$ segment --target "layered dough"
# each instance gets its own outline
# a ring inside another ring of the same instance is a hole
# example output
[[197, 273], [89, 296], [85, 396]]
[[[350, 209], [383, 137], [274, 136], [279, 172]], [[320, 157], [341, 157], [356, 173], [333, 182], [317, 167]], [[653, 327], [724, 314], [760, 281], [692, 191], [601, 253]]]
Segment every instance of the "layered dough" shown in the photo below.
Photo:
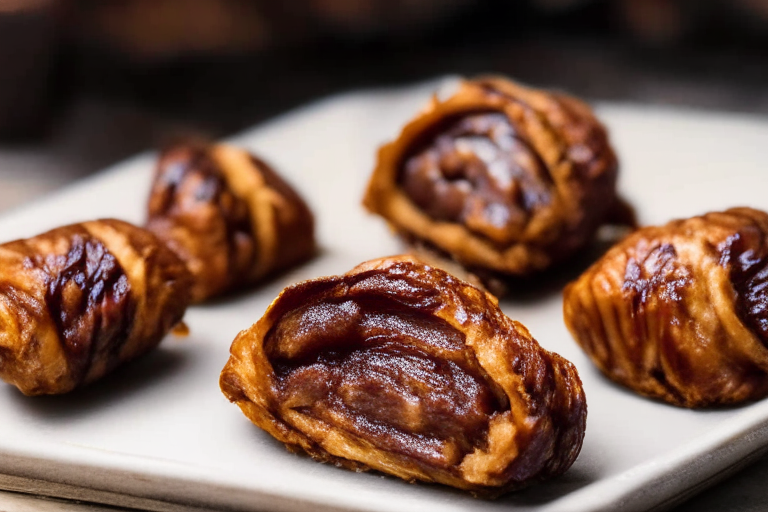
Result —
[[284, 290], [259, 321], [236, 337], [220, 380], [222, 391], [256, 424], [293, 450], [303, 450], [314, 458], [356, 470], [375, 469], [411, 481], [435, 482], [494, 496], [562, 473], [573, 463], [581, 448], [586, 420], [586, 402], [577, 372], [570, 362], [541, 348], [524, 326], [504, 316], [492, 295], [407, 256], [365, 262], [345, 275], [302, 282]]
[[[502, 78], [487, 78], [461, 82], [457, 92], [444, 101], [434, 98], [428, 106], [405, 126], [396, 140], [382, 147], [364, 199], [366, 209], [385, 218], [395, 230], [410, 240], [435, 248], [470, 269], [480, 269], [515, 276], [529, 275], [567, 258], [590, 241], [599, 226], [610, 221], [632, 223], [627, 210], [616, 197], [615, 187], [618, 165], [604, 128], [585, 104], [567, 95], [531, 89]], [[625, 217], [614, 219], [616, 211]]]
[[315, 250], [313, 215], [301, 197], [265, 163], [246, 151], [222, 144], [186, 143], [173, 146], [161, 154], [150, 197], [147, 227], [166, 243], [186, 261], [195, 279], [193, 299], [198, 302], [246, 287], [310, 258]]
[[184, 263], [149, 232], [121, 221], [108, 219], [61, 227], [29, 239], [0, 244], [0, 377], [29, 395], [65, 393], [101, 377], [119, 365], [140, 355], [155, 347], [170, 329], [180, 321], [190, 300], [192, 279]]
[[696, 407], [736, 403], [764, 397], [768, 392], [768, 213], [748, 208], [736, 208], [671, 222], [664, 226], [643, 228], [612, 249], [565, 290], [564, 305], [565, 321], [575, 339], [608, 377], [638, 392], [679, 406]]

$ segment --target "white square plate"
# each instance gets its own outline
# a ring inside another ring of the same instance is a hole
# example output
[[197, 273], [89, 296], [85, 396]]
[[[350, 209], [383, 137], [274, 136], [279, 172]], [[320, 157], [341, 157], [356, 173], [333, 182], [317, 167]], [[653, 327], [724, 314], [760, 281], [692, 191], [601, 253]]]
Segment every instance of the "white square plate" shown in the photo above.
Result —
[[[186, 317], [193, 333], [187, 339], [167, 339], [157, 351], [89, 387], [66, 396], [27, 398], [10, 386], [0, 386], [0, 475], [0, 487], [35, 487], [38, 491], [84, 498], [166, 510], [187, 510], [191, 507], [246, 510], [485, 511], [636, 511], [664, 507], [714, 481], [768, 445], [768, 400], [728, 410], [694, 411], [679, 409], [633, 395], [602, 378], [571, 339], [562, 322], [560, 290], [550, 285], [539, 293], [528, 292], [502, 303], [505, 313], [527, 325], [539, 342], [577, 364], [590, 405], [585, 445], [575, 465], [563, 477], [491, 502], [440, 486], [412, 485], [374, 473], [357, 474], [292, 454], [252, 424], [218, 390], [218, 377], [235, 334], [257, 320], [282, 287], [299, 280], [344, 272], [360, 262], [402, 250], [380, 220], [364, 213], [359, 202], [379, 144], [392, 138], [438, 86], [451, 85], [450, 80], [399, 90], [356, 93], [326, 99], [231, 139], [263, 156], [294, 184], [315, 210], [322, 252], [317, 259], [245, 295], [190, 309]], [[643, 223], [656, 223], [740, 204], [768, 209], [768, 123], [750, 118], [635, 106], [600, 105], [597, 112], [609, 127], [622, 163], [620, 189], [636, 205]], [[91, 179], [1, 218], [0, 237], [3, 241], [32, 235], [64, 223], [110, 216], [142, 223], [155, 156], [145, 153]]]

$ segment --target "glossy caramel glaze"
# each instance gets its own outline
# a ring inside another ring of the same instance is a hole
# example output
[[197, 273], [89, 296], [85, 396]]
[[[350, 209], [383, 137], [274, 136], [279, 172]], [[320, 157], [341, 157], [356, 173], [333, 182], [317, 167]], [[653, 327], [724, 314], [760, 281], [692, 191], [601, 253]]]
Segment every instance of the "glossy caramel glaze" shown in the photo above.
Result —
[[404, 128], [397, 140], [382, 147], [363, 204], [372, 212], [382, 216], [407, 239], [422, 240], [470, 269], [479, 269], [507, 275], [524, 276], [543, 270], [565, 259], [590, 242], [599, 226], [617, 221], [633, 224], [633, 218], [617, 219], [611, 216], [622, 207], [615, 190], [618, 164], [604, 128], [585, 104], [566, 95], [527, 88], [500, 77], [462, 82], [454, 96], [442, 101], [436, 99]]
[[182, 317], [190, 298], [191, 277], [182, 261], [151, 234], [127, 223], [114, 220], [101, 220], [59, 228], [29, 239], [0, 244], [0, 377], [29, 395], [64, 393], [99, 378], [119, 365], [153, 348]]
[[679, 406], [696, 407], [737, 403], [768, 395], [768, 292], [768, 214], [749, 208], [734, 209], [671, 222], [665, 226], [644, 228], [625, 239], [566, 289], [564, 307], [565, 320], [575, 339], [608, 377], [638, 392]]
[[437, 482], [487, 495], [497, 495], [562, 473], [574, 462], [582, 444], [586, 418], [586, 402], [575, 367], [560, 357], [541, 348], [523, 326], [502, 314], [494, 297], [439, 270], [406, 256], [367, 262], [344, 275], [303, 282], [285, 289], [256, 324], [238, 336], [232, 346], [230, 359], [221, 376], [221, 389], [252, 421], [294, 450], [301, 449], [317, 459], [353, 469], [375, 469], [409, 480]]
[[70, 364], [70, 371], [77, 380], [82, 380], [93, 359], [105, 359], [110, 367], [118, 362], [118, 353], [134, 320], [136, 309], [136, 302], [132, 296], [128, 277], [114, 256], [107, 249], [102, 242], [94, 238], [82, 227], [76, 225], [72, 229], [71, 245], [67, 254], [34, 254], [30, 259], [35, 269], [46, 273], [48, 283], [45, 301], [61, 338], [65, 356]]
[[547, 206], [551, 201], [549, 188], [550, 179], [546, 166], [527, 142], [516, 135], [514, 128], [507, 117], [500, 113], [466, 114], [448, 121], [427, 144], [406, 158], [400, 179], [404, 192], [431, 218], [463, 224], [476, 235], [483, 236], [500, 245], [513, 243], [520, 238], [534, 210]]
[[313, 216], [300, 196], [266, 164], [247, 152], [228, 146], [189, 142], [172, 147], [161, 154], [149, 202], [148, 228], [164, 241], [186, 262], [195, 278], [193, 297], [196, 302], [250, 286], [262, 279], [304, 261], [315, 253]]

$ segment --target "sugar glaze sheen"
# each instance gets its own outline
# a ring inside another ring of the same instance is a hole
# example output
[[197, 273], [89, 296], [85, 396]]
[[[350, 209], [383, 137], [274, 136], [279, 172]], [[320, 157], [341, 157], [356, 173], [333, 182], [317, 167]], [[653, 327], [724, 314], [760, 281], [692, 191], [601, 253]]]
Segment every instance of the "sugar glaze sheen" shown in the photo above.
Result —
[[524, 326], [504, 316], [493, 296], [438, 269], [430, 267], [407, 255], [366, 262], [344, 275], [303, 282], [286, 288], [257, 323], [236, 337], [219, 383], [223, 391], [254, 423], [285, 444], [289, 450], [307, 452], [312, 458], [356, 470], [375, 469], [407, 480], [442, 483], [485, 496], [497, 496], [561, 474], [573, 464], [582, 445], [586, 422], [586, 401], [578, 374], [570, 362], [541, 348]]
[[423, 246], [479, 276], [484, 275], [505, 279], [533, 275], [560, 264], [592, 242], [599, 227], [609, 225], [635, 228], [634, 212], [616, 193], [619, 164], [606, 130], [587, 104], [566, 94], [527, 87], [502, 77], [486, 77], [461, 81], [456, 92], [446, 99], [435, 98], [405, 126], [395, 140], [381, 147], [362, 203], [368, 211], [383, 217], [396, 232], [414, 246]]
[[768, 396], [768, 213], [750, 208], [735, 208], [674, 221], [662, 226], [646, 227], [631, 235], [612, 249], [564, 291], [564, 320], [574, 338], [607, 377], [637, 392], [675, 405], [693, 408], [742, 403]]

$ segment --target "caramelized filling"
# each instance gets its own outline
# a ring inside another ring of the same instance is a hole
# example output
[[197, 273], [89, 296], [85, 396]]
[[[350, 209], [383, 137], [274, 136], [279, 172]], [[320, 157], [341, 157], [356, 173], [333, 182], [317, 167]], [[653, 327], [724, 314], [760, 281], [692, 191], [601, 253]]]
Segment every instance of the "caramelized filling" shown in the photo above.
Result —
[[84, 233], [73, 237], [67, 253], [42, 257], [35, 262], [37, 266], [43, 268], [48, 275], [46, 303], [57, 326], [61, 340], [74, 375], [81, 379], [94, 359], [105, 360], [109, 368], [117, 364], [119, 351], [129, 335], [135, 313], [136, 305], [131, 295], [128, 278], [117, 260], [101, 242]]
[[473, 353], [464, 346], [464, 335], [439, 318], [393, 300], [364, 294], [350, 298], [330, 298], [296, 308], [285, 315], [266, 337], [265, 348], [275, 372], [282, 404], [372, 442], [379, 448], [416, 458], [426, 464], [446, 468], [461, 461], [463, 455], [481, 445], [487, 431], [489, 417], [503, 408], [484, 378]]
[[405, 160], [399, 180], [404, 192], [428, 215], [435, 219], [460, 223], [475, 233], [499, 244], [509, 244], [519, 239], [532, 214], [551, 203], [551, 178], [544, 163], [532, 147], [516, 130], [504, 114], [495, 112], [466, 114], [446, 120], [423, 139]]
[[691, 272], [687, 267], [679, 262], [675, 248], [670, 244], [660, 244], [643, 255], [642, 259], [631, 258], [628, 262], [626, 267], [623, 285], [623, 292], [631, 294], [635, 311], [644, 308], [650, 301], [659, 300], [665, 302], [676, 303], [681, 301], [684, 289], [691, 282]]
[[768, 250], [765, 246], [764, 236], [756, 229], [746, 229], [728, 238], [721, 249], [721, 265], [731, 265], [730, 278], [736, 294], [736, 310], [742, 322], [755, 333], [764, 346], [768, 347]]
[[221, 171], [205, 149], [193, 146], [177, 148], [164, 154], [159, 165], [162, 176], [156, 189], [161, 192], [150, 199], [150, 216], [171, 215], [181, 215], [209, 205], [215, 205], [222, 211], [233, 228], [241, 231], [250, 232], [249, 218], [246, 206], [229, 191]]
[[[180, 146], [163, 154], [159, 166], [160, 177], [154, 185], [149, 204], [149, 228], [162, 238], [171, 241], [169, 245], [189, 264], [193, 273], [204, 275], [213, 269], [204, 267], [206, 260], [188, 261], [202, 256], [197, 252], [212, 251], [211, 245], [220, 243], [217, 237], [222, 235], [227, 251], [217, 248], [216, 252], [226, 255], [227, 267], [238, 269], [252, 265], [256, 252], [250, 216], [247, 203], [231, 191], [220, 168], [204, 146], [198, 147], [193, 144], [188, 146]], [[169, 218], [173, 224], [184, 227], [195, 237], [211, 239], [205, 248], [179, 247], [172, 232], [167, 234], [165, 224]]]

